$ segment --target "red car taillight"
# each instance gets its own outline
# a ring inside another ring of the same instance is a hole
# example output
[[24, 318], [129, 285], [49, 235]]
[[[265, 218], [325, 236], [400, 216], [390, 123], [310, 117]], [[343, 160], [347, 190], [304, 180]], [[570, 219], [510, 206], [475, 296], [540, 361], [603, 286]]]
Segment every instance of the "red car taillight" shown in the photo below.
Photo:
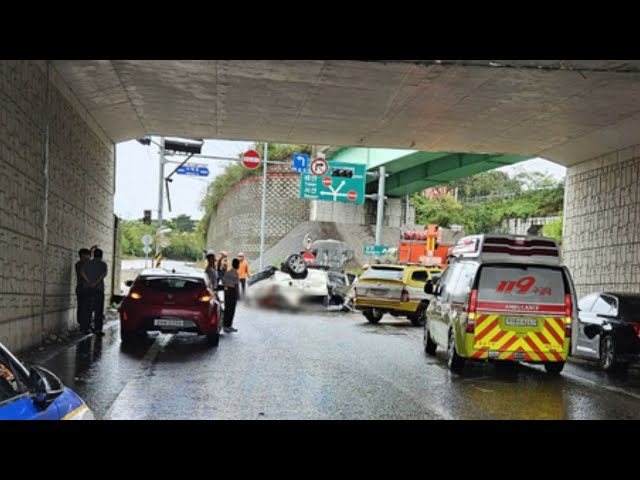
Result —
[[636, 336], [640, 337], [640, 323], [632, 322], [628, 323], [630, 324], [634, 331], [636, 335]]
[[408, 291], [405, 289], [403, 289], [401, 295], [401, 301], [404, 302], [409, 302], [410, 300]]
[[473, 289], [471, 293], [469, 303], [467, 309], [468, 313], [466, 331], [468, 333], [474, 333], [475, 325], [475, 317], [477, 302], [477, 297], [478, 293], [477, 289]]
[[134, 300], [138, 300], [142, 298], [142, 294], [139, 291], [135, 290], [131, 290], [129, 294], [129, 297]]
[[210, 294], [205, 294], [200, 296], [199, 295], [198, 301], [207, 303], [211, 301], [212, 297]]

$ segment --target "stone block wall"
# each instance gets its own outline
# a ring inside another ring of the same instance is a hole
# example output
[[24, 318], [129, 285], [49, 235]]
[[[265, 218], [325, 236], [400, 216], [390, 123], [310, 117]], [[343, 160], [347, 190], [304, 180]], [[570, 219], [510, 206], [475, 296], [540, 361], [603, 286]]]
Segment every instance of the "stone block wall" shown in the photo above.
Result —
[[[75, 273], [73, 268], [79, 248], [96, 244], [103, 248], [106, 262], [111, 265], [113, 244], [114, 145], [83, 108], [55, 71], [43, 61], [0, 61], [0, 226], [0, 341], [17, 351], [36, 345], [49, 333], [64, 330], [75, 323]], [[105, 285], [112, 284], [109, 275]]]
[[565, 262], [570, 269], [579, 296], [598, 290], [640, 292], [640, 144], [580, 163], [567, 169], [565, 201], [564, 236], [563, 250]]
[[[262, 187], [262, 176], [252, 176], [239, 181], [219, 202], [217, 210], [210, 220], [207, 238], [207, 248], [216, 251], [227, 250], [232, 257], [242, 250], [250, 261], [259, 257]], [[266, 219], [265, 232], [265, 250], [274, 245], [301, 222], [309, 219], [309, 206], [307, 201], [298, 198], [299, 193], [299, 175], [294, 173], [278, 172], [269, 172], [267, 179]]]

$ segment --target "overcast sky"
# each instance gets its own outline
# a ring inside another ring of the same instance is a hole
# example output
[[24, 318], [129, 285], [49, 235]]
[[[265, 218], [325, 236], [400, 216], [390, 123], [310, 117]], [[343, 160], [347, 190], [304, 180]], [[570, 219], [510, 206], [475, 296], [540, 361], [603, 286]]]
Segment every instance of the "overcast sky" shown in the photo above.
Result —
[[[152, 210], [152, 218], [157, 219], [159, 173], [158, 146], [144, 146], [134, 140], [117, 144], [115, 211], [118, 216], [125, 219], [142, 219], [144, 209]], [[210, 173], [208, 178], [174, 174], [170, 188], [172, 211], [169, 212], [165, 196], [163, 217], [168, 219], [184, 213], [198, 220], [204, 215], [198, 206], [206, 191], [207, 184], [231, 162], [205, 159], [195, 159], [189, 162], [208, 165]], [[252, 142], [245, 142], [214, 140], [205, 140], [202, 153], [210, 156], [234, 157], [248, 149]], [[541, 159], [534, 159], [500, 169], [511, 173], [520, 169], [545, 171], [555, 178], [562, 178], [565, 174], [565, 168], [557, 164]], [[168, 164], [164, 167], [166, 177], [177, 165]], [[166, 157], [173, 161], [182, 161], [184, 157]]]
[[[159, 176], [159, 162], [158, 147], [154, 145], [144, 146], [134, 140], [117, 144], [116, 151], [116, 181], [115, 212], [119, 217], [127, 219], [142, 219], [144, 209], [152, 210], [152, 218], [157, 219]], [[172, 218], [184, 213], [195, 219], [200, 219], [204, 212], [198, 207], [206, 191], [207, 184], [228, 165], [233, 162], [208, 159], [192, 159], [189, 163], [208, 165], [210, 177], [201, 177], [173, 174], [170, 190], [172, 209], [169, 213], [165, 195], [163, 218]], [[252, 143], [219, 140], [206, 140], [201, 153], [212, 156], [235, 157], [246, 150]], [[165, 166], [165, 176], [169, 175], [178, 165], [169, 164]], [[185, 157], [166, 157], [171, 161], [183, 161]]]

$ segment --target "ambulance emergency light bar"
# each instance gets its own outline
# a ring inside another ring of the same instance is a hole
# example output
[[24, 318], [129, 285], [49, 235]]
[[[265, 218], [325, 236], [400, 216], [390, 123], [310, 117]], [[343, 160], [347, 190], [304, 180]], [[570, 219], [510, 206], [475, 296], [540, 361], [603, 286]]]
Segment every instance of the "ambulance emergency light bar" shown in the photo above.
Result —
[[452, 249], [451, 256], [456, 257], [477, 258], [494, 261], [528, 263], [528, 264], [539, 263], [550, 265], [559, 265], [561, 261], [560, 250], [557, 243], [553, 238], [532, 236], [496, 235], [489, 235], [483, 234], [464, 237], [458, 241]]

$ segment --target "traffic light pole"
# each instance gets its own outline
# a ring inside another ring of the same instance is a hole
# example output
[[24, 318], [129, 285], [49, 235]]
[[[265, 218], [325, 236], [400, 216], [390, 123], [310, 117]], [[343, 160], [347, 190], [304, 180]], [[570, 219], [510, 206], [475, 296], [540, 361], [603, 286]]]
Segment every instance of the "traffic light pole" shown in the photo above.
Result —
[[165, 183], [164, 174], [164, 166], [166, 162], [165, 156], [164, 141], [164, 137], [160, 137], [160, 144], [159, 171], [159, 186], [158, 209], [158, 225], [156, 237], [156, 256], [160, 251], [159, 232], [162, 226], [163, 218], [163, 209], [164, 181]]

